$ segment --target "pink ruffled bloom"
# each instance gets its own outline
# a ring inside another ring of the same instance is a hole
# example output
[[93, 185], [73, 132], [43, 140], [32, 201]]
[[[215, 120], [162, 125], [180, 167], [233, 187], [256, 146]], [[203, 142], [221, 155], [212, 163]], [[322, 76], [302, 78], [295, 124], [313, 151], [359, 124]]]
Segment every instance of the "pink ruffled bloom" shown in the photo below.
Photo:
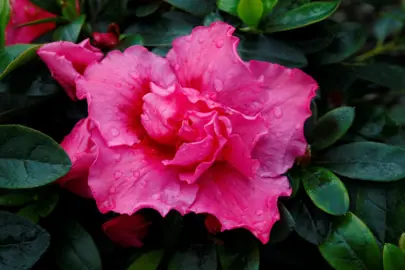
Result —
[[[19, 27], [20, 25], [28, 23], [33, 21], [51, 18], [56, 17], [56, 15], [48, 12], [40, 8], [34, 4], [29, 0], [9, 0], [11, 9], [10, 16], [10, 20], [6, 28], [6, 45], [11, 45], [21, 43], [30, 43], [34, 40], [47, 32], [53, 30], [56, 26], [56, 24], [51, 22], [38, 24], [29, 26]], [[78, 13], [80, 9], [78, 0], [76, 1]]]
[[[111, 52], [101, 61], [90, 64], [81, 76], [75, 79], [78, 99], [87, 99], [91, 127], [87, 126], [87, 133], [76, 127], [69, 136], [77, 136], [74, 140], [89, 140], [95, 146], [97, 153], [88, 171], [84, 175], [101, 212], [106, 213], [110, 211], [130, 215], [143, 208], [154, 208], [164, 216], [173, 208], [184, 215], [190, 212], [211, 214], [217, 218], [221, 226], [217, 226], [221, 231], [237, 228], [246, 228], [264, 243], [268, 242], [271, 228], [279, 218], [277, 203], [279, 196], [289, 196], [291, 191], [288, 179], [283, 175], [293, 164], [296, 157], [304, 155], [307, 144], [303, 132], [304, 123], [311, 113], [309, 106], [317, 88], [317, 83], [302, 71], [260, 61], [243, 62], [237, 54], [236, 49], [239, 39], [231, 35], [235, 28], [222, 22], [217, 22], [208, 27], [196, 27], [189, 36], [177, 38], [166, 58], [155, 55], [142, 46], [132, 46], [122, 53], [118, 51]], [[55, 67], [50, 57], [46, 62], [55, 74]], [[73, 159], [73, 171], [80, 158]], [[68, 147], [69, 156], [75, 157], [74, 150], [70, 152]]]

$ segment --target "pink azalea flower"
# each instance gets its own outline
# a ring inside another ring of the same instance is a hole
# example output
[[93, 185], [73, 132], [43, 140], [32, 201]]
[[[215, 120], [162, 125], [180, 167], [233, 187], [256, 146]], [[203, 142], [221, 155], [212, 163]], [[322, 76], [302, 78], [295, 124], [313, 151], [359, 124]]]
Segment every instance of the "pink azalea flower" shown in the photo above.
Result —
[[[48, 12], [40, 8], [34, 4], [29, 0], [9, 0], [11, 9], [10, 20], [6, 28], [6, 45], [11, 45], [19, 43], [30, 43], [34, 40], [47, 32], [51, 31], [56, 27], [56, 23], [43, 23], [35, 25], [20, 27], [19, 26], [33, 21], [56, 17], [56, 15]], [[77, 6], [76, 6], [78, 13], [80, 10], [79, 1], [76, 1]]]
[[[112, 212], [130, 215], [143, 208], [154, 208], [164, 216], [173, 208], [185, 215], [190, 212], [210, 214], [218, 219], [221, 231], [237, 228], [246, 228], [264, 243], [268, 242], [271, 228], [279, 218], [277, 203], [279, 196], [289, 196], [291, 191], [288, 179], [283, 175], [293, 164], [296, 158], [305, 154], [307, 144], [303, 132], [304, 121], [310, 116], [310, 102], [317, 88], [316, 82], [302, 71], [260, 61], [243, 62], [237, 54], [236, 49], [239, 39], [231, 35], [235, 28], [222, 22], [217, 22], [208, 27], [196, 27], [190, 35], [176, 39], [166, 58], [162, 58], [139, 46], [130, 47], [124, 52], [112, 51], [101, 62], [93, 62], [75, 82], [79, 99], [87, 98], [89, 117], [96, 127], [89, 130], [90, 137], [97, 149], [97, 155], [88, 172], [88, 184], [101, 213]], [[54, 66], [49, 58], [48, 65], [54, 72]]]
[[112, 219], [103, 224], [103, 230], [111, 240], [125, 247], [132, 247], [141, 248], [143, 245], [143, 240], [148, 233], [151, 223], [145, 220], [145, 218], [140, 214], [136, 214], [131, 216], [127, 215], [122, 215]]

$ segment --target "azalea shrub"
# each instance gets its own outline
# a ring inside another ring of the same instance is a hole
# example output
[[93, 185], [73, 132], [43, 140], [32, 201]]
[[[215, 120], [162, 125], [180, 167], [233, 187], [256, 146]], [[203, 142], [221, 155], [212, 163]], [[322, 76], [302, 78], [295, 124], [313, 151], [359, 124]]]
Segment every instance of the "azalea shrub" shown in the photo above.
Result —
[[0, 0], [0, 7], [0, 200], [0, 270], [110, 270], [199, 269], [203, 270], [274, 269], [348, 269], [405, 270], [405, 40], [404, 36], [405, 4], [398, 1], [281, 0]]

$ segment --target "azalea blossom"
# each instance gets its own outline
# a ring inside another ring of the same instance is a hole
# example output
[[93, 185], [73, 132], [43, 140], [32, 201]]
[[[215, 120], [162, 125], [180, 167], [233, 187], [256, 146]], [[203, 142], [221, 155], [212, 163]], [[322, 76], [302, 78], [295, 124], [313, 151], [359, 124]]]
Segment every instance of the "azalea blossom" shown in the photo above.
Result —
[[[78, 99], [87, 99], [89, 118], [81, 121], [68, 137], [71, 143], [62, 144], [74, 163], [70, 174], [75, 176], [62, 184], [66, 185], [71, 181], [82, 182], [77, 187], [90, 188], [91, 194], [102, 213], [113, 212], [129, 216], [144, 208], [154, 208], [164, 216], [173, 208], [184, 215], [190, 212], [211, 214], [219, 221], [217, 228], [222, 231], [237, 228], [246, 228], [264, 243], [268, 242], [271, 228], [279, 218], [277, 203], [279, 196], [290, 196], [291, 190], [288, 179], [283, 175], [294, 163], [296, 157], [304, 155], [307, 145], [303, 130], [304, 122], [310, 115], [310, 103], [318, 86], [312, 78], [300, 70], [260, 61], [244, 62], [237, 53], [238, 38], [232, 35], [235, 29], [224, 22], [216, 22], [208, 27], [196, 27], [189, 36], [177, 38], [166, 58], [155, 55], [142, 46], [132, 46], [123, 52], [112, 51], [102, 60], [93, 60], [82, 73], [71, 69], [67, 75], [63, 65], [58, 65], [63, 54], [63, 50], [51, 54], [61, 43], [47, 44], [37, 52], [49, 67], [57, 80], [72, 94], [72, 86]], [[76, 59], [65, 57], [64, 61], [74, 67]], [[76, 45], [78, 56], [84, 50]]]

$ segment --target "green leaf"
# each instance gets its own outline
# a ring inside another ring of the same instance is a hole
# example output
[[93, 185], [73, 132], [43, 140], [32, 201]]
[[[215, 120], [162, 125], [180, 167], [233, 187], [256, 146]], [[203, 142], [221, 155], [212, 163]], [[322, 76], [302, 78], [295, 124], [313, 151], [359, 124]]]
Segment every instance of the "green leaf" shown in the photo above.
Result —
[[5, 270], [30, 269], [40, 258], [48, 248], [50, 241], [50, 236], [45, 230], [26, 219], [17, 215], [1, 211], [0, 216], [0, 269]]
[[21, 24], [18, 25], [19, 28], [29, 26], [36, 25], [53, 22], [56, 23], [64, 23], [68, 22], [64, 19], [59, 17], [50, 17], [52, 18], [48, 18], [36, 20]]
[[343, 176], [350, 178], [362, 180], [379, 181], [386, 182], [399, 180], [405, 177], [405, 149], [380, 143], [368, 142], [358, 142], [339, 146], [328, 151], [317, 163]]
[[141, 270], [139, 269], [146, 270], [157, 270], [164, 253], [162, 250], [156, 250], [154, 251], [148, 252], [144, 254], [135, 260], [127, 269], [128, 270]]
[[320, 209], [329, 214], [334, 215], [342, 215], [346, 213], [349, 209], [349, 196], [345, 186], [338, 177], [328, 170], [324, 168], [314, 167], [316, 168], [310, 168], [305, 171], [302, 180], [303, 185], [306, 192], [314, 204]]
[[278, 0], [262, 0], [264, 9], [263, 14], [264, 16], [270, 13], [277, 4], [278, 2]]
[[180, 9], [192, 14], [196, 16], [201, 16], [201, 17], [205, 16], [211, 12], [215, 9], [215, 0], [165, 0], [165, 1], [174, 6]]
[[289, 180], [292, 190], [292, 195], [291, 193], [290, 198], [294, 198], [297, 194], [300, 188], [301, 180], [301, 175], [300, 171], [294, 169], [289, 172], [288, 172], [287, 176]]
[[37, 131], [26, 127], [15, 125], [2, 125], [0, 128], [0, 188], [16, 189], [21, 188], [29, 188], [36, 187], [48, 184], [63, 176], [69, 171], [71, 164], [68, 156], [60, 146], [48, 136]]
[[343, 22], [329, 27], [329, 31], [334, 34], [334, 39], [331, 44], [324, 50], [315, 54], [314, 59], [318, 64], [325, 65], [341, 62], [354, 54], [362, 48], [366, 41], [366, 33], [361, 25], [353, 23]]
[[62, 26], [58, 27], [55, 31], [53, 35], [53, 39], [56, 41], [61, 40], [65, 41], [76, 42], [80, 34], [80, 33], [85, 21], [85, 15], [82, 15], [73, 21], [69, 24]]
[[0, 205], [3, 206], [21, 206], [26, 204], [34, 200], [34, 194], [23, 194], [15, 193], [12, 193], [8, 194], [0, 195]]
[[398, 245], [399, 247], [402, 251], [403, 252], [405, 253], [405, 233], [402, 233], [402, 234], [399, 240], [399, 245]]
[[264, 9], [262, 0], [240, 0], [237, 6], [237, 13], [240, 19], [249, 26], [253, 27], [257, 27], [261, 19], [263, 12]]
[[30, 44], [17, 44], [15, 45], [7, 46], [0, 50], [0, 80], [2, 80], [7, 74], [21, 66], [25, 64], [31, 60], [36, 57], [36, 52], [40, 45]]
[[6, 31], [6, 27], [9, 21], [10, 17], [10, 8], [9, 1], [7, 0], [3, 1], [0, 1], [0, 45], [0, 49], [3, 49], [5, 45], [5, 43], [6, 35], [5, 37]]
[[300, 237], [313, 244], [318, 245], [324, 241], [329, 234], [331, 227], [331, 223], [328, 216], [323, 212], [317, 208], [309, 205], [304, 204], [301, 200], [295, 200], [290, 212], [294, 220], [296, 225], [294, 229]]
[[405, 68], [400, 66], [387, 64], [383, 63], [373, 63], [362, 66], [356, 67], [354, 70], [358, 78], [386, 87], [393, 89], [398, 90], [405, 88]]
[[[232, 270], [236, 269], [245, 270], [258, 270], [259, 268], [260, 256], [259, 249], [256, 247], [252, 249], [249, 253], [235, 253], [231, 252], [224, 247], [226, 246], [218, 246], [218, 256], [223, 270]], [[211, 269], [216, 269], [215, 267]]]
[[393, 34], [400, 32], [404, 24], [401, 20], [395, 18], [395, 12], [392, 12], [385, 14], [374, 23], [373, 31], [375, 36], [376, 36], [378, 44], [382, 45], [386, 39], [388, 37]]
[[253, 60], [257, 60], [270, 62], [275, 63], [289, 67], [294, 67], [301, 68], [307, 66], [307, 60], [305, 56], [302, 52], [295, 48], [289, 45], [263, 35], [253, 36], [246, 35], [241, 42], [240, 46], [238, 47], [238, 51], [242, 59], [246, 61]]
[[63, 0], [62, 9], [62, 15], [68, 20], [73, 22], [79, 15], [76, 8], [76, 1], [78, 0]]
[[333, 268], [349, 270], [365, 269], [376, 270], [381, 268], [380, 258], [381, 258], [379, 249], [375, 239], [372, 233], [362, 221], [352, 213], [349, 213], [344, 216], [338, 218], [333, 224], [333, 231], [326, 241], [319, 246], [320, 253]]
[[366, 138], [377, 138], [375, 139], [381, 138], [384, 127], [386, 125], [386, 121], [385, 108], [377, 106], [373, 104], [359, 104], [356, 108], [356, 116], [355, 120], [353, 124], [353, 130]]
[[218, 9], [228, 13], [232, 15], [237, 16], [237, 8], [239, 1], [240, 0], [217, 0], [217, 5]]
[[280, 219], [275, 223], [271, 230], [270, 238], [270, 242], [272, 243], [276, 243], [284, 241], [290, 234], [290, 233], [294, 231], [295, 223], [295, 222], [291, 214], [288, 210], [283, 204], [279, 202], [278, 206], [280, 215]]
[[59, 5], [60, 1], [54, 0], [30, 0], [30, 2], [31, 2], [37, 6], [51, 13], [57, 14], [61, 14], [61, 6]]
[[169, 263], [168, 270], [207, 270], [216, 269], [217, 263], [217, 257], [215, 249], [211, 246], [209, 247], [204, 247], [192, 249], [182, 252], [176, 252], [172, 258]]
[[393, 120], [397, 125], [405, 125], [405, 116], [404, 118], [405, 112], [405, 106], [401, 105], [403, 104], [399, 104], [391, 107], [388, 112], [388, 115], [392, 121]]
[[340, 4], [340, 0], [339, 1], [323, 2], [314, 2], [306, 4], [294, 9], [274, 18], [265, 25], [265, 31], [269, 33], [289, 30], [306, 26], [323, 20], [332, 15], [339, 6]]
[[138, 17], [145, 17], [152, 14], [159, 9], [160, 6], [162, 2], [158, 1], [156, 2], [147, 3], [139, 6], [138, 6], [135, 12], [135, 15]]
[[318, 150], [326, 148], [332, 145], [344, 135], [348, 130], [352, 124], [355, 116], [355, 111], [353, 107], [347, 107], [343, 106], [333, 110], [322, 116], [316, 124], [313, 131], [313, 142], [310, 146]]
[[31, 220], [32, 222], [37, 223], [42, 216], [42, 218], [46, 217], [52, 213], [52, 212], [55, 208], [59, 200], [59, 195], [55, 193], [51, 194], [48, 194], [44, 197], [39, 200], [35, 203], [27, 206], [19, 210], [18, 214], [27, 218]]
[[133, 46], [134, 45], [143, 45], [143, 43], [144, 41], [142, 36], [140, 35], [129, 35], [120, 41], [120, 43], [114, 48], [123, 51], [129, 47]]
[[205, 17], [203, 22], [204, 26], [208, 26], [212, 24], [214, 22], [219, 21], [223, 21], [223, 19], [219, 12], [217, 11], [215, 12], [213, 12], [209, 14]]
[[396, 246], [388, 243], [384, 245], [383, 252], [383, 260], [384, 270], [394, 270], [405, 269], [405, 255], [401, 250], [401, 249]]
[[101, 259], [97, 248], [92, 238], [88, 233], [81, 225], [74, 221], [66, 221], [58, 230], [58, 235], [55, 235], [55, 243], [57, 243], [54, 249], [57, 264], [61, 270], [102, 270]]

